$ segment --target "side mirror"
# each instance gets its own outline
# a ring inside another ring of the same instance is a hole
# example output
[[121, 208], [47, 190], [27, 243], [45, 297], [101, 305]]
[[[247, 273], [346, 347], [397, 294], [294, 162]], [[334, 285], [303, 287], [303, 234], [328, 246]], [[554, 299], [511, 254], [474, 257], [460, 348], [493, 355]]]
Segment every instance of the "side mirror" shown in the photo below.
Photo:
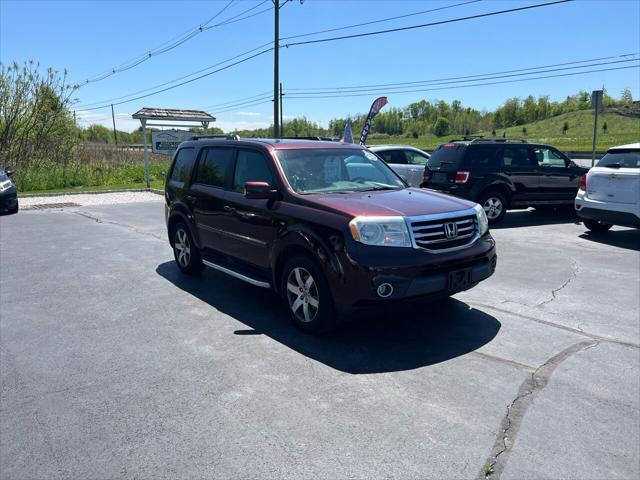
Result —
[[259, 181], [251, 181], [245, 183], [245, 198], [250, 199], [267, 199], [276, 198], [278, 191], [269, 184], [270, 183]]
[[568, 164], [567, 165], [568, 168], [574, 168], [578, 166], [573, 160], [569, 160]]
[[15, 171], [10, 167], [6, 167], [5, 171], [6, 175], [10, 177], [14, 175], [15, 173]]

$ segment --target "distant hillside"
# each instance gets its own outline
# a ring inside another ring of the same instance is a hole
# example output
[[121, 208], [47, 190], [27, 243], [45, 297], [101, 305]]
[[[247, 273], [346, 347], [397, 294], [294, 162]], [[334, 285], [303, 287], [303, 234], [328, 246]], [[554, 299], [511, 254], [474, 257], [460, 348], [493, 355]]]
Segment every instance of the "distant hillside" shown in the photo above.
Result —
[[[531, 123], [504, 129], [496, 129], [496, 136], [501, 137], [505, 130], [507, 138], [522, 139], [532, 142], [538, 142], [550, 144], [564, 151], [590, 151], [592, 147], [592, 142], [594, 115], [593, 111], [582, 110], [568, 113]], [[612, 146], [636, 142], [640, 142], [640, 117], [625, 115], [610, 111], [599, 115], [598, 122], [598, 137], [597, 150], [605, 150]], [[403, 143], [413, 145], [424, 149], [431, 150], [439, 144], [462, 136], [454, 134], [441, 137], [429, 134], [415, 138], [403, 136], [388, 136], [376, 134], [370, 136], [367, 143], [371, 145], [385, 143]], [[492, 131], [478, 133], [488, 138], [492, 138]], [[563, 128], [566, 121], [568, 128], [563, 135]], [[605, 122], [607, 126], [606, 134], [602, 129]], [[522, 133], [525, 128], [527, 133]]]

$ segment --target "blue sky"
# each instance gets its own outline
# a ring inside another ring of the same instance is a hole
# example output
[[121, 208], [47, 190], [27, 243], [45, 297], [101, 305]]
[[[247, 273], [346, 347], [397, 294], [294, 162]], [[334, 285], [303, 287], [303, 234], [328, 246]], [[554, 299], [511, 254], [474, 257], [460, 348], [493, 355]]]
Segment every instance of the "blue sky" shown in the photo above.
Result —
[[[328, 87], [415, 81], [487, 73], [622, 54], [640, 52], [640, 0], [582, 1], [398, 33], [281, 49], [281, 73], [284, 88]], [[68, 70], [70, 79], [77, 82], [114, 67], [198, 26], [224, 7], [230, 0], [172, 1], [0, 1], [0, 57], [4, 63], [32, 59], [44, 66]], [[110, 110], [82, 111], [81, 106], [141, 90], [196, 71], [273, 40], [273, 15], [270, 11], [243, 21], [205, 31], [187, 42], [132, 69], [78, 89], [78, 115], [84, 125], [93, 122], [111, 126]], [[604, 85], [616, 97], [627, 86], [636, 98], [640, 97], [640, 80], [638, 68], [567, 77], [488, 86], [410, 93], [388, 93], [389, 106], [401, 107], [420, 99], [460, 99], [465, 106], [492, 109], [512, 96], [547, 95], [558, 100], [581, 89], [590, 91]], [[129, 117], [140, 107], [199, 108], [232, 101], [273, 89], [273, 56], [269, 53], [214, 75], [158, 95], [116, 106], [118, 129], [131, 130], [139, 125]], [[281, 9], [281, 37], [385, 18], [464, 2], [458, 1], [351, 0], [292, 0]], [[320, 99], [287, 99], [283, 102], [285, 118], [303, 115], [326, 126], [332, 117], [366, 112], [376, 95], [359, 97]], [[538, 3], [545, 0], [485, 0], [476, 3], [310, 38], [356, 33], [429, 22]], [[272, 121], [272, 104], [242, 106], [223, 113], [210, 109], [223, 129], [264, 127]], [[214, 23], [259, 4], [260, 0], [235, 0]]]

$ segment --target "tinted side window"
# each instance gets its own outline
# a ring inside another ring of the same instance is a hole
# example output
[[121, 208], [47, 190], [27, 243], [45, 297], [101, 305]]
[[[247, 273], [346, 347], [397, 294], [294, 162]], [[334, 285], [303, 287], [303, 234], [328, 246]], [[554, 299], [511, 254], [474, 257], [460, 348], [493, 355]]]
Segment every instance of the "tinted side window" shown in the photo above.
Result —
[[188, 182], [194, 162], [194, 148], [182, 148], [176, 153], [176, 157], [170, 179], [181, 182], [186, 183]]
[[237, 158], [234, 179], [234, 189], [239, 192], [244, 192], [244, 186], [246, 182], [253, 181], [259, 181], [266, 182], [273, 186], [273, 179], [266, 158], [260, 153], [248, 150], [239, 150]]
[[559, 167], [563, 168], [566, 167], [565, 159], [561, 156], [555, 152], [549, 149], [545, 148], [534, 148], [533, 151], [536, 159], [539, 166], [548, 167]]
[[224, 187], [227, 174], [232, 164], [234, 154], [234, 150], [230, 148], [210, 148], [203, 151], [198, 167], [196, 182], [207, 185], [218, 187]]
[[499, 163], [497, 154], [497, 150], [495, 147], [487, 146], [470, 146], [467, 150], [465, 165], [471, 168], [485, 170], [491, 170], [495, 171], [499, 170]]
[[509, 166], [514, 167], [532, 167], [533, 165], [529, 156], [529, 152], [527, 147], [505, 147], [502, 151], [501, 156], [503, 165], [507, 167]]
[[409, 163], [415, 165], [424, 165], [426, 164], [428, 160], [428, 156], [414, 151], [405, 151], [405, 153], [409, 160]]
[[407, 159], [404, 151], [400, 150], [389, 150], [385, 151], [381, 151], [376, 153], [382, 157], [385, 162], [389, 164], [408, 164]]

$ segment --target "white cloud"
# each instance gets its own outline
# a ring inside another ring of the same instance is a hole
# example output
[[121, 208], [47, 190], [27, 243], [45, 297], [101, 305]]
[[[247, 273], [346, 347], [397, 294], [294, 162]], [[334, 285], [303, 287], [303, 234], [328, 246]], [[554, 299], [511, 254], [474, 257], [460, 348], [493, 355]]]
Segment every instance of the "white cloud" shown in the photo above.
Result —
[[235, 115], [246, 116], [261, 116], [262, 114], [257, 112], [239, 111], [233, 113], [237, 114]]
[[230, 120], [228, 121], [216, 121], [215, 126], [221, 129], [226, 132], [232, 132], [237, 129], [238, 130], [247, 130], [259, 128], [265, 128], [269, 127], [270, 123], [265, 121], [245, 121], [241, 120], [239, 121]]

